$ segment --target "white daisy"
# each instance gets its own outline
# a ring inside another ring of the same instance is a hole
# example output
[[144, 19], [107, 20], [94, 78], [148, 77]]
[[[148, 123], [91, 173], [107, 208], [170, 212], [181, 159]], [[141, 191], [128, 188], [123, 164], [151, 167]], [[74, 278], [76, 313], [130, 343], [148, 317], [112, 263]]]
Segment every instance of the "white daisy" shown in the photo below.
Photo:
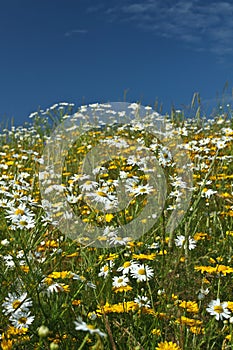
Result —
[[9, 319], [14, 327], [18, 329], [27, 328], [28, 328], [29, 324], [30, 326], [34, 320], [35, 316], [31, 316], [30, 313], [31, 312], [24, 311], [20, 311], [20, 310], [11, 315]]
[[66, 195], [66, 197], [67, 201], [71, 204], [75, 204], [79, 201], [79, 197], [76, 196], [72, 194], [70, 195]]
[[65, 291], [64, 290], [64, 289], [61, 284], [54, 282], [56, 283], [54, 283], [50, 285], [49, 286], [47, 289], [47, 294], [57, 293]]
[[36, 223], [35, 224], [35, 220], [30, 216], [22, 215], [23, 216], [14, 217], [16, 218], [12, 219], [12, 223], [13, 223], [12, 227], [22, 229], [27, 229], [34, 228]]
[[134, 187], [128, 188], [129, 192], [130, 190], [131, 195], [134, 195], [136, 197], [140, 195], [150, 194], [150, 193], [154, 191], [153, 187], [148, 184], [144, 185], [138, 185]]
[[84, 184], [79, 185], [79, 188], [83, 191], [91, 191], [95, 189], [99, 186], [98, 182], [90, 180], [88, 180], [83, 183]]
[[7, 268], [11, 268], [15, 267], [15, 264], [12, 256], [8, 254], [8, 255], [3, 256], [3, 258], [4, 262], [7, 267]]
[[153, 270], [149, 266], [142, 264], [134, 264], [130, 270], [130, 273], [133, 278], [137, 279], [137, 281], [146, 281], [152, 278], [154, 274]]
[[215, 316], [216, 321], [223, 320], [224, 317], [225, 318], [227, 319], [231, 317], [230, 316], [231, 312], [227, 309], [227, 302], [223, 302], [221, 303], [219, 298], [215, 299], [217, 300], [212, 300], [208, 305], [207, 309], [206, 309], [211, 315]]
[[103, 277], [105, 278], [111, 271], [111, 267], [113, 266], [113, 262], [111, 261], [109, 261], [109, 264], [104, 265], [100, 270], [99, 274], [97, 275], [100, 277], [104, 276]]
[[109, 244], [112, 245], [122, 245], [120, 246], [126, 245], [129, 241], [133, 240], [129, 237], [122, 237], [115, 235], [113, 235], [109, 240]]
[[139, 296], [135, 298], [134, 301], [134, 302], [138, 304], [141, 309], [141, 307], [150, 308], [150, 299], [149, 301], [148, 297], [144, 296]]
[[12, 206], [11, 208], [6, 211], [8, 215], [5, 217], [11, 219], [13, 221], [21, 219], [21, 217], [25, 215], [29, 217], [33, 217], [35, 216], [33, 212], [32, 212], [27, 208], [25, 204], [21, 203], [17, 208]]
[[113, 281], [112, 286], [114, 287], [118, 287], [116, 288], [120, 287], [127, 286], [128, 282], [129, 282], [129, 278], [123, 275], [118, 277], [117, 276], [113, 277]]
[[29, 310], [27, 309], [32, 306], [32, 302], [30, 298], [27, 298], [27, 294], [26, 292], [19, 296], [14, 293], [13, 294], [9, 293], [7, 297], [4, 299], [6, 300], [2, 305], [4, 310], [4, 314], [8, 315], [9, 314], [13, 313], [20, 310], [25, 312]]
[[[176, 246], [181, 248], [182, 247], [186, 244], [186, 240], [184, 235], [178, 235], [176, 239], [175, 238], [175, 242]], [[188, 239], [188, 249], [191, 250], [195, 248], [196, 246], [196, 241], [189, 236]]]
[[81, 331], [88, 331], [90, 334], [94, 334], [95, 333], [102, 337], [104, 337], [107, 335], [101, 331], [97, 328], [93, 328], [95, 327], [89, 324], [88, 324], [81, 319], [81, 317], [78, 317], [77, 321], [74, 321], [75, 327], [76, 330]]
[[125, 261], [124, 264], [117, 269], [118, 272], [122, 271], [123, 274], [128, 274], [130, 270], [133, 266], [133, 264], [136, 264], [132, 261]]
[[208, 199], [213, 195], [217, 193], [217, 191], [210, 189], [205, 190], [207, 189], [205, 189], [203, 190], [201, 195], [203, 196], [201, 197], [204, 197]]

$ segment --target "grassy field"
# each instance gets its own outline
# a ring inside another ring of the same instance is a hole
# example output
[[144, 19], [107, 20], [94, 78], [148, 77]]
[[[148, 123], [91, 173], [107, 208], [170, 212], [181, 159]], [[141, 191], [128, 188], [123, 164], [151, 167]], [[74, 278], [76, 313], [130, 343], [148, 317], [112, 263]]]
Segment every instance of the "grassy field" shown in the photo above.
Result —
[[[169, 149], [140, 125], [131, 128], [117, 127], [91, 129], [75, 142], [65, 158], [62, 171], [62, 181], [67, 200], [76, 216], [80, 217], [83, 223], [90, 224], [105, 230], [104, 236], [98, 237], [100, 244], [92, 244], [90, 236], [82, 235], [81, 239], [76, 239], [58, 229], [53, 216], [46, 212], [41, 195], [38, 174], [43, 163], [44, 148], [56, 126], [73, 113], [73, 105], [62, 103], [45, 110], [34, 113], [26, 126], [4, 128], [0, 135], [0, 277], [1, 282], [0, 303], [0, 348], [4, 350], [17, 349], [42, 349], [143, 350], [208, 350], [233, 349], [232, 329], [233, 325], [233, 254], [232, 250], [233, 236], [233, 125], [231, 110], [222, 108], [211, 120], [198, 116], [188, 120], [179, 112], [173, 114], [172, 118], [166, 117], [169, 133], [174, 139], [179, 136], [183, 143], [179, 145], [179, 153], [187, 152], [192, 164], [184, 164], [182, 171], [192, 169], [192, 185], [185, 183], [175, 159]], [[132, 152], [139, 153], [139, 147], [147, 147], [154, 155], [166, 181], [166, 199], [160, 201], [154, 213], [156, 219], [147, 232], [132, 232], [132, 236], [120, 236], [116, 233], [118, 228], [136, 220], [147, 204], [149, 194], [156, 196], [161, 188], [153, 189], [149, 182], [151, 169], [141, 169], [138, 161], [134, 161], [132, 154], [127, 158], [119, 153], [110, 161], [105, 161], [100, 168], [95, 168], [95, 181], [84, 174], [79, 175], [79, 166], [90, 149], [99, 144], [107, 150], [112, 141], [120, 150], [124, 139], [139, 144]], [[119, 176], [126, 186], [127, 207], [117, 211], [112, 210], [117, 202], [117, 190]], [[173, 231], [166, 228], [172, 215], [180, 219]], [[187, 208], [182, 206], [185, 200], [185, 192], [191, 194]], [[59, 220], [62, 209], [58, 207], [55, 217]], [[85, 114], [85, 106], [79, 112]], [[164, 207], [159, 211], [161, 202]]]

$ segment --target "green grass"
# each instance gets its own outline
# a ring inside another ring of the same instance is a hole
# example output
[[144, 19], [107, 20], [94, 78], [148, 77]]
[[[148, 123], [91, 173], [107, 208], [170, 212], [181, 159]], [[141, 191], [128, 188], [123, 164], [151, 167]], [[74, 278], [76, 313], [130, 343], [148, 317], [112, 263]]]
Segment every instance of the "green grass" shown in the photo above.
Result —
[[[74, 113], [72, 105], [60, 105], [60, 109], [49, 109], [44, 113], [40, 111], [32, 117], [31, 123], [25, 126], [3, 130], [0, 136], [0, 277], [1, 282], [0, 303], [0, 349], [7, 349], [113, 349], [208, 350], [233, 349], [233, 296], [232, 292], [233, 254], [232, 249], [233, 235], [233, 122], [230, 110], [220, 110], [212, 120], [205, 119], [200, 116], [189, 119], [173, 112], [172, 119], [166, 117], [167, 123], [177, 130], [188, 155], [193, 162], [192, 194], [190, 202], [174, 231], [165, 229], [174, 210], [175, 199], [185, 193], [182, 187], [174, 186], [174, 176], [179, 177], [180, 171], [165, 152], [161, 141], [144, 130], [114, 128], [98, 130], [93, 129], [83, 135], [68, 152], [63, 168], [62, 180], [68, 194], [78, 198], [80, 188], [72, 176], [79, 173], [80, 166], [89, 150], [88, 145], [95, 146], [115, 137], [131, 140], [147, 147], [154, 145], [154, 155], [158, 158], [167, 160], [160, 167], [167, 183], [167, 194], [161, 214], [148, 231], [134, 239], [136, 232], [132, 232], [132, 237], [126, 237], [123, 245], [120, 236], [113, 240], [110, 247], [106, 246], [106, 238], [101, 237], [99, 245], [91, 244], [90, 234], [80, 240], [72, 239], [69, 232], [61, 232], [54, 222], [54, 217], [50, 222], [42, 205], [38, 174], [45, 144], [55, 128], [66, 116]], [[108, 170], [96, 176], [96, 182], [102, 183], [102, 192], [107, 190], [106, 183], [111, 194], [115, 195], [116, 187], [114, 183], [122, 171], [128, 178], [137, 177], [138, 182], [129, 192], [131, 200], [127, 207], [111, 214], [103, 209], [92, 206], [90, 198], [83, 197], [71, 205], [74, 213], [80, 217], [84, 223], [94, 225], [100, 228], [117, 228], [135, 220], [147, 204], [147, 194], [133, 195], [131, 190], [148, 184], [148, 178], [138, 165], [128, 165], [126, 155], [121, 156], [120, 152], [112, 159], [101, 164]], [[124, 272], [125, 285], [117, 288], [114, 284], [118, 276], [118, 283], [122, 283], [122, 268], [131, 267]], [[213, 316], [207, 309], [210, 303], [218, 299], [222, 304], [212, 306]], [[56, 214], [59, 221], [62, 209]], [[158, 195], [159, 189], [153, 194]]]

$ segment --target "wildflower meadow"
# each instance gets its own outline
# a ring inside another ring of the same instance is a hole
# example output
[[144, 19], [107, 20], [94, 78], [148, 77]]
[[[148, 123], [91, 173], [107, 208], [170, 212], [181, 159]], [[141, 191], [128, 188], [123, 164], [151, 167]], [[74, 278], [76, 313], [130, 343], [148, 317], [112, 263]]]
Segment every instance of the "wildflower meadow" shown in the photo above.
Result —
[[[160, 115], [147, 105], [144, 109], [146, 115], [137, 119], [139, 103], [128, 104], [129, 112], [136, 117], [131, 123], [123, 123], [125, 114], [121, 111], [117, 114], [123, 118], [121, 124], [111, 104], [95, 104], [79, 107], [76, 111], [73, 104], [59, 103], [45, 110], [39, 110], [29, 116], [28, 122], [21, 126], [8, 125], [1, 128], [0, 139], [0, 278], [1, 282], [0, 303], [0, 349], [43, 350], [49, 349], [136, 350], [210, 350], [233, 349], [233, 250], [233, 120], [230, 106], [220, 107], [213, 118], [203, 117], [200, 112], [188, 119], [181, 111], [175, 111], [170, 115]], [[73, 134], [77, 120], [83, 131], [77, 139], [71, 141], [59, 165], [60, 152], [57, 145], [67, 141], [66, 133]], [[90, 108], [95, 117], [99, 111], [109, 113], [108, 123], [98, 117], [95, 124], [90, 124], [88, 112]], [[151, 124], [144, 123], [151, 114], [157, 121], [156, 127], [164, 125], [162, 138], [160, 129], [153, 133]], [[66, 127], [65, 120], [73, 120], [73, 126]], [[65, 130], [57, 132], [60, 125], [65, 125]], [[54, 162], [58, 170], [54, 173]]]

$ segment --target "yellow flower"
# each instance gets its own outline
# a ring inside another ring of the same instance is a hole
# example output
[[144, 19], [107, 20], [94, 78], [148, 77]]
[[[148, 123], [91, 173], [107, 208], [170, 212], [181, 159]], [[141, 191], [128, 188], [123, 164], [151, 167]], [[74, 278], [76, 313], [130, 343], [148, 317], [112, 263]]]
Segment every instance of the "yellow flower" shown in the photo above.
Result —
[[228, 301], [227, 304], [227, 308], [231, 311], [233, 312], [233, 302], [232, 301]]
[[21, 265], [20, 267], [23, 272], [28, 273], [29, 271], [29, 266], [25, 265]]
[[137, 310], [138, 308], [138, 304], [133, 301], [127, 301], [129, 302], [125, 302], [116, 304], [112, 304], [112, 305], [107, 302], [104, 306], [98, 307], [100, 308], [96, 310], [96, 313], [99, 315], [110, 313], [127, 313], [133, 310]]
[[118, 258], [119, 255], [114, 253], [110, 253], [108, 257], [103, 256], [105, 255], [101, 255], [97, 258], [101, 261], [104, 260], [110, 260], [111, 261]]
[[209, 239], [210, 238], [207, 233], [201, 232], [197, 232], [196, 234], [195, 232], [194, 238], [193, 236], [194, 240], [198, 241], [201, 240]]
[[131, 291], [133, 288], [131, 286], [127, 285], [126, 286], [118, 287], [114, 287], [113, 289], [114, 293], [123, 292]]
[[196, 326], [192, 326], [191, 328], [190, 326], [190, 331], [194, 334], [204, 334], [205, 332], [204, 328]]
[[105, 215], [105, 218], [106, 222], [111, 222], [114, 217], [114, 215], [110, 213], [109, 213]]
[[175, 343], [171, 341], [170, 342], [164, 341], [166, 342], [160, 342], [156, 348], [156, 350], [181, 350], [181, 348]]
[[198, 313], [199, 310], [198, 305], [196, 302], [192, 301], [183, 301], [178, 305], [181, 307], [187, 310], [187, 312], [196, 313]]
[[190, 326], [190, 327], [199, 326], [203, 323], [201, 320], [189, 318], [184, 316], [181, 316], [181, 318], [177, 320], [178, 323]]
[[151, 333], [154, 335], [160, 336], [161, 334], [161, 330], [159, 329], [154, 328], [156, 329], [152, 329]]
[[167, 254], [167, 250], [163, 249], [165, 250], [160, 250], [158, 253], [158, 255], [166, 255]]
[[22, 329], [19, 329], [12, 326], [11, 326], [7, 329], [7, 333], [8, 337], [10, 335], [16, 336], [17, 335], [25, 335], [27, 333], [28, 329], [23, 327]]
[[77, 255], [80, 253], [77, 252], [72, 253], [67, 255], [63, 255], [68, 258], [79, 256]]
[[152, 309], [146, 307], [142, 307], [142, 313], [151, 315], [156, 317], [157, 315], [158, 317], [158, 313], [157, 313]]
[[56, 240], [49, 240], [45, 242], [45, 246], [51, 248], [57, 248], [58, 246], [58, 244]]
[[2, 339], [1, 344], [1, 349], [4, 350], [11, 350], [13, 345], [13, 341], [9, 339]]
[[217, 274], [221, 273], [225, 276], [227, 273], [231, 273], [233, 272], [233, 268], [229, 267], [230, 266], [221, 265], [217, 264], [215, 267], [209, 266], [196, 266], [193, 268], [197, 271], [201, 271], [201, 273], [206, 272], [210, 274], [216, 273]]
[[133, 254], [132, 257], [133, 259], [140, 260], [155, 260], [153, 259], [157, 256], [156, 255], [155, 253], [150, 253], [152, 254]]
[[172, 294], [172, 298], [173, 300], [177, 300], [178, 298], [178, 296], [173, 293]]
[[47, 276], [50, 278], [57, 279], [61, 278], [62, 279], [69, 277], [68, 278], [70, 277], [70, 272], [68, 271], [55, 271], [53, 272]]

